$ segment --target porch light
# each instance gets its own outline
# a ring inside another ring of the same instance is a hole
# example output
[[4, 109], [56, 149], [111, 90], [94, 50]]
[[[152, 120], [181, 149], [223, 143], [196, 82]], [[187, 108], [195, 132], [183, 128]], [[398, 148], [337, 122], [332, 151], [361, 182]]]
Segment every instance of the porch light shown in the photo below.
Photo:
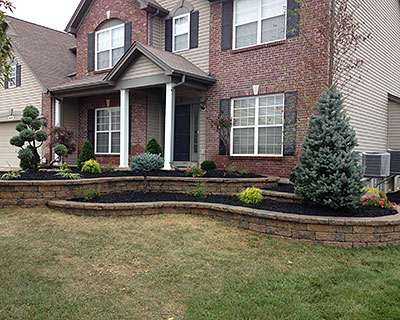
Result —
[[203, 97], [200, 97], [200, 107], [201, 111], [204, 111], [202, 112], [206, 111], [206, 105], [205, 101]]
[[106, 99], [105, 102], [106, 100], [106, 106], [109, 107], [110, 107], [110, 99]]

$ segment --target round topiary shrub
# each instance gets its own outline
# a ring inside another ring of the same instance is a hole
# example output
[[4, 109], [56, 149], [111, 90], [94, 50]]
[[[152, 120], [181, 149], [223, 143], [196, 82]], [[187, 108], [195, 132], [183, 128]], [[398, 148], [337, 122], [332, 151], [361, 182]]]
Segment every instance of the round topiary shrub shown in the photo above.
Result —
[[78, 159], [77, 165], [79, 170], [81, 170], [84, 163], [89, 160], [93, 159], [94, 161], [96, 158], [94, 152], [94, 150], [92, 145], [88, 140], [83, 143]]
[[54, 153], [59, 156], [62, 157], [67, 155], [68, 151], [66, 146], [61, 144], [54, 147]]
[[154, 137], [152, 137], [147, 144], [145, 149], [145, 153], [149, 153], [163, 156], [162, 151], [161, 145], [159, 143]]
[[204, 171], [208, 171], [215, 170], [217, 166], [216, 167], [216, 163], [212, 160], [206, 160], [201, 163], [201, 169], [206, 170]]

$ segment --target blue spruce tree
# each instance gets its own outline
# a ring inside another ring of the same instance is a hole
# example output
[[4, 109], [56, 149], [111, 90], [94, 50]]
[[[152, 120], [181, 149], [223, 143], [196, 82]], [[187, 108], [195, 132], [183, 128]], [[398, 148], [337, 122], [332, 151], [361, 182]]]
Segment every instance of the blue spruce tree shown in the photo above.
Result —
[[316, 112], [311, 117], [308, 130], [302, 144], [302, 150], [299, 157], [300, 162], [291, 174], [291, 179], [295, 186], [295, 193], [303, 197], [313, 204], [328, 206], [335, 209], [356, 207], [362, 195], [363, 184], [362, 179], [364, 170], [361, 164], [360, 155], [353, 150], [357, 146], [356, 133], [349, 123], [349, 119], [343, 111], [343, 101], [336, 87], [324, 90], [320, 97], [316, 107]]

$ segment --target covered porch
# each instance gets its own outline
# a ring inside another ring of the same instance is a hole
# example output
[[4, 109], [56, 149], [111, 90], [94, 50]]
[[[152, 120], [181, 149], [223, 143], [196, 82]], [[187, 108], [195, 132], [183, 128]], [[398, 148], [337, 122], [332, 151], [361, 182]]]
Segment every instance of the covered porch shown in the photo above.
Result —
[[[94, 147], [96, 156], [101, 162], [108, 162], [107, 159], [116, 161], [121, 168], [128, 168], [130, 156], [143, 152], [147, 142], [153, 137], [162, 145], [164, 159], [164, 169], [170, 169], [174, 166], [185, 167], [197, 164], [205, 159], [206, 117], [206, 94], [208, 87], [214, 83], [214, 79], [180, 56], [141, 44], [136, 42], [109, 73], [72, 81], [63, 87], [54, 88], [52, 92], [54, 98], [54, 125], [67, 125], [76, 132], [78, 150], [86, 139], [91, 141]], [[77, 154], [66, 160], [72, 165], [76, 162]]]

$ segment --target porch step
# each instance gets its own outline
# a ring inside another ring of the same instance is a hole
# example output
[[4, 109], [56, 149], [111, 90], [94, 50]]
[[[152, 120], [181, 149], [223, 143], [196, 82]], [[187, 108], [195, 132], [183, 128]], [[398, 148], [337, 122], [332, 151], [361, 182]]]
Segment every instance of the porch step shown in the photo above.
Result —
[[191, 167], [197, 167], [199, 164], [196, 162], [185, 162], [175, 161], [172, 163], [174, 167], [185, 169]]

